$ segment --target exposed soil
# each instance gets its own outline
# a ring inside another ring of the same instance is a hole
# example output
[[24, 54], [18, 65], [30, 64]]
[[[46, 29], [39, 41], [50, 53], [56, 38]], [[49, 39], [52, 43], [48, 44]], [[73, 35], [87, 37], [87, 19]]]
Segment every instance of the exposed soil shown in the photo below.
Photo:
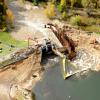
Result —
[[[41, 60], [40, 53], [36, 51], [37, 52], [33, 52], [35, 53], [31, 55], [30, 56], [29, 58], [22, 61], [16, 63], [12, 65], [10, 65], [10, 68], [0, 72], [0, 92], [1, 90], [0, 95], [0, 100], [12, 100], [12, 98], [17, 98], [15, 97], [16, 91], [16, 89], [11, 90], [13, 89], [11, 88], [16, 88], [16, 86], [20, 88], [17, 88], [17, 90], [21, 90], [21, 92], [25, 92], [29, 91], [31, 92], [32, 87], [35, 85], [36, 81], [40, 80], [40, 76], [39, 75], [41, 68], [40, 62]], [[24, 99], [27, 100], [32, 100], [30, 99]]]
[[40, 8], [38, 7], [33, 6], [31, 3], [27, 2], [24, 4], [24, 6], [19, 3], [21, 2], [14, 0], [13, 1], [9, 3], [9, 7], [13, 12], [15, 17], [14, 22], [14, 26], [15, 28], [11, 30], [11, 32], [12, 36], [19, 40], [28, 40], [26, 39], [30, 37], [33, 38], [37, 37], [39, 38], [43, 38], [43, 32], [41, 35], [41, 26], [44, 27], [43, 25], [50, 21], [45, 15], [44, 12], [44, 10], [41, 6]]
[[[91, 65], [93, 62], [95, 63], [93, 67], [93, 70], [99, 71], [100, 69], [100, 35], [93, 33], [86, 33], [86, 32], [75, 29], [72, 28], [71, 31], [67, 31], [66, 34], [70, 37], [76, 42], [77, 46], [77, 48], [76, 48], [78, 51], [83, 49], [84, 50], [92, 57], [89, 57], [85, 60], [90, 59], [91, 59], [91, 62], [90, 61]], [[93, 61], [92, 60], [93, 58], [95, 60]]]

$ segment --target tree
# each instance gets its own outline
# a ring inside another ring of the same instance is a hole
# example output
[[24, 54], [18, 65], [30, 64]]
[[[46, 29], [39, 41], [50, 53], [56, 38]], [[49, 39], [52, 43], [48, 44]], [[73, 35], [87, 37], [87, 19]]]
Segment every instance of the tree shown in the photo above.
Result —
[[72, 9], [74, 5], [76, 1], [77, 0], [71, 0], [71, 7]]
[[56, 14], [55, 9], [55, 5], [52, 3], [48, 3], [46, 10], [45, 8], [45, 13], [47, 16], [47, 17], [51, 19], [55, 17]]
[[82, 0], [82, 2], [81, 2], [83, 7], [87, 8], [89, 6], [90, 0]]
[[12, 11], [9, 9], [7, 9], [6, 12], [6, 19], [9, 25], [12, 26], [13, 24], [14, 19], [14, 15]]
[[64, 7], [66, 7], [66, 0], [61, 0], [61, 1], [60, 5]]
[[[1, 29], [5, 31], [6, 30], [6, 10], [7, 8], [4, 0], [1, 0], [0, 3], [0, 29]], [[4, 29], [5, 29], [5, 30], [4, 30]]]
[[56, 0], [54, 0], [50, 1], [54, 4], [56, 4]]
[[67, 7], [66, 2], [66, 0], [62, 0], [60, 1], [59, 10], [62, 12], [66, 10], [66, 5]]

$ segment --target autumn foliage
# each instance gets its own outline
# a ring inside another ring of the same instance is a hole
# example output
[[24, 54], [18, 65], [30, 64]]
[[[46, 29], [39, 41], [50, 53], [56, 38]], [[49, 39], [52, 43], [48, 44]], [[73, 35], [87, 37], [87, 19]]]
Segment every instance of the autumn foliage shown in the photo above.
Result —
[[47, 17], [51, 19], [55, 17], [56, 13], [55, 12], [55, 5], [51, 3], [49, 3], [45, 10], [45, 15], [46, 13]]
[[6, 12], [6, 19], [8, 23], [13, 23], [14, 19], [14, 15], [12, 11], [9, 9], [7, 9]]

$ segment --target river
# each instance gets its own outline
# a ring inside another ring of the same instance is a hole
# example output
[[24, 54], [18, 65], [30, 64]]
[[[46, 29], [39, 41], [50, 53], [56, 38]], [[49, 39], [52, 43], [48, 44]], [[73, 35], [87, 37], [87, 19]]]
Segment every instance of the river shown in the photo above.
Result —
[[66, 80], [64, 80], [62, 75], [61, 68], [61, 63], [60, 65], [59, 61], [55, 62], [55, 65], [51, 60], [50, 66], [51, 67], [47, 68], [46, 69], [41, 80], [39, 81], [33, 89], [33, 91], [36, 95], [36, 100], [100, 100], [100, 72], [89, 72], [88, 74], [81, 78], [73, 77], [70, 78]]

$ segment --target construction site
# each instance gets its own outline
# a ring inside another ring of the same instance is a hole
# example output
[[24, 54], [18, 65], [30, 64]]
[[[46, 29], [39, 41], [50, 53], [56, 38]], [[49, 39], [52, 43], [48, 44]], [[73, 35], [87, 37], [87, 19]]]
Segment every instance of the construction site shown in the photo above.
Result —
[[[14, 14], [14, 21], [13, 23], [15, 28], [10, 28], [8, 27], [11, 35], [14, 39], [10, 40], [10, 36], [8, 39], [10, 42], [9, 42], [0, 38], [0, 92], [0, 100], [65, 100], [66, 96], [65, 98], [62, 93], [61, 99], [56, 93], [56, 87], [55, 90], [50, 94], [48, 93], [49, 88], [48, 85], [53, 84], [51, 80], [55, 77], [55, 82], [56, 84], [56, 80], [60, 78], [61, 81], [59, 81], [58, 85], [60, 87], [59, 83], [62, 82], [62, 78], [65, 81], [70, 80], [71, 77], [75, 77], [79, 80], [80, 79], [84, 76], [88, 76], [89, 73], [94, 72], [99, 72], [100, 68], [100, 35], [94, 33], [88, 32], [82, 30], [72, 26], [62, 21], [62, 22], [56, 19], [51, 21], [44, 15], [42, 7], [33, 6], [30, 2], [25, 2], [24, 6], [20, 4], [19, 0], [14, 0], [7, 4], [7, 5], [9, 9], [11, 9]], [[44, 75], [46, 78], [45, 74], [47, 74], [48, 78], [47, 76], [48, 81], [46, 81], [45, 86], [43, 84], [43, 90], [37, 86], [38, 82], [42, 82], [43, 79], [45, 83]], [[71, 99], [71, 94], [68, 93], [67, 98], [66, 100], [74, 100], [74, 98]], [[58, 72], [57, 66], [60, 66], [60, 70]], [[53, 92], [57, 96], [51, 95]], [[47, 99], [48, 97], [52, 97], [51, 99]], [[48, 71], [52, 70], [52, 72]], [[61, 73], [61, 77], [59, 76]], [[1, 37], [3, 37], [2, 34]], [[50, 83], [47, 82], [50, 81]], [[23, 41], [25, 42], [20, 42]], [[46, 88], [44, 87], [47, 86]], [[43, 98], [42, 96], [43, 93]], [[81, 99], [76, 99], [79, 100]]]

